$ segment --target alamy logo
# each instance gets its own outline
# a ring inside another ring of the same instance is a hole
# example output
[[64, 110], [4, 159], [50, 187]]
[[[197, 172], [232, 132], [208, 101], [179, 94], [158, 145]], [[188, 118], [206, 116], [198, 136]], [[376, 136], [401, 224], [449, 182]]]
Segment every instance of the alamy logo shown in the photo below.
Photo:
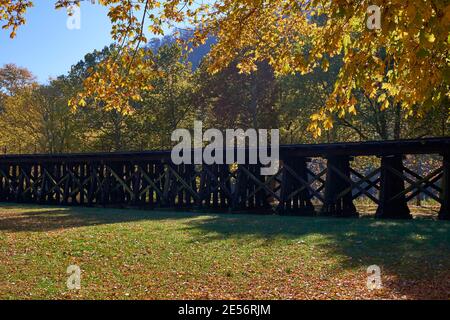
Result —
[[69, 30], [77, 30], [81, 29], [81, 10], [79, 6], [75, 5], [70, 5], [67, 9], [68, 18], [67, 19], [66, 25]]
[[[176, 129], [171, 136], [171, 140], [175, 142], [180, 142], [172, 149], [171, 156], [172, 162], [177, 165], [184, 164], [231, 164], [235, 163], [242, 164], [261, 164], [261, 175], [273, 175], [277, 173], [279, 168], [279, 129], [274, 129], [270, 130], [270, 146], [269, 143], [269, 133], [267, 129], [249, 129], [245, 131], [242, 129], [229, 129], [225, 130], [225, 138], [221, 130], [215, 129], [208, 129], [203, 134], [203, 125], [201, 121], [194, 121], [194, 136], [192, 140], [191, 132], [187, 129]], [[203, 148], [204, 141], [210, 143]]]
[[381, 10], [379, 6], [375, 5], [370, 5], [367, 9], [367, 18], [366, 25], [369, 30], [380, 30], [381, 28]]
[[66, 283], [68, 289], [71, 290], [80, 290], [81, 288], [81, 270], [79, 266], [75, 265], [69, 265], [66, 271], [69, 276]]
[[372, 265], [367, 268], [367, 275], [368, 273], [367, 282], [367, 286], [368, 290], [374, 290], [381, 289], [382, 287], [381, 274], [381, 270], [379, 266], [375, 265]]

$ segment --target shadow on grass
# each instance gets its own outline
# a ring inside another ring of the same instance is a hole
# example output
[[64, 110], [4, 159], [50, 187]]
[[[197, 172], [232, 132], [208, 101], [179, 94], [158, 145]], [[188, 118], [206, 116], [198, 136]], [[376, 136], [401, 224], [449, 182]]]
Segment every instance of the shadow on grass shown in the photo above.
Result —
[[[235, 238], [244, 241], [255, 239], [263, 239], [265, 245], [269, 245], [274, 241], [285, 239], [289, 240], [304, 239], [306, 243], [325, 250], [330, 256], [339, 255], [342, 269], [365, 268], [374, 264], [382, 267], [382, 272], [392, 276], [387, 285], [392, 289], [411, 298], [450, 298], [450, 222], [417, 219], [412, 221], [398, 221], [376, 220], [372, 218], [344, 219], [317, 217], [290, 217], [235, 214], [210, 214], [203, 219], [189, 219], [206, 213], [193, 213], [115, 209], [82, 208], [76, 207], [54, 207], [25, 206], [2, 204], [0, 208], [0, 231], [13, 232], [36, 231], [47, 231], [97, 225], [141, 221], [185, 219], [184, 228], [192, 231], [193, 241], [206, 242]], [[318, 239], [305, 238], [311, 235], [320, 235]], [[1, 207], [8, 208], [7, 213], [2, 213]]]
[[[130, 222], [146, 220], [184, 219], [200, 214], [183, 212], [165, 211], [155, 211], [126, 209], [108, 208], [60, 206], [51, 206], [27, 205], [3, 203], [0, 206], [0, 231], [13, 232], [43, 232], [68, 228], [73, 228], [98, 225]], [[1, 210], [6, 208], [6, 213]]]
[[343, 258], [340, 263], [343, 269], [366, 268], [371, 265], [379, 265], [382, 269], [382, 274], [391, 276], [385, 285], [395, 292], [400, 296], [404, 295], [414, 299], [450, 299], [450, 223], [445, 221], [435, 221], [427, 219], [419, 219], [408, 221], [377, 220], [373, 218], [345, 219], [318, 217], [286, 217], [268, 216], [262, 217], [238, 215], [232, 216], [215, 217], [204, 220], [194, 220], [189, 223], [190, 228], [201, 230], [208, 235], [201, 241], [210, 241], [238, 237], [255, 236], [265, 240], [265, 245], [278, 238], [293, 239], [293, 240], [311, 235], [320, 235], [321, 237], [311, 240], [305, 239], [304, 244], [323, 249], [331, 256], [338, 255]]

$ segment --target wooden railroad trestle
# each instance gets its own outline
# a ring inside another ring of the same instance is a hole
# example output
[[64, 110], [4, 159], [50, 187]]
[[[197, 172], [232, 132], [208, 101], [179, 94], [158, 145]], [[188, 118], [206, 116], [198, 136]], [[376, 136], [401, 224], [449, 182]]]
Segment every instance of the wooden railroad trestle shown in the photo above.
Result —
[[[350, 217], [359, 215], [352, 200], [362, 196], [368, 198], [378, 206], [376, 218], [411, 218], [407, 202], [419, 194], [423, 194], [440, 204], [439, 219], [450, 219], [450, 138], [432, 138], [432, 139], [305, 145], [286, 145], [280, 147], [280, 168], [277, 174], [272, 176], [261, 176], [259, 165], [174, 165], [170, 160], [170, 152], [164, 151], [45, 155], [0, 155], [0, 202], [9, 202], [95, 206], [196, 209], [204, 208], [211, 209], [292, 215], [309, 215], [316, 214]], [[441, 166], [424, 176], [404, 166], [403, 159], [407, 154], [442, 155]], [[365, 172], [360, 172], [351, 166], [352, 160], [359, 156], [376, 156], [381, 158], [380, 166]], [[322, 167], [310, 165], [312, 157], [324, 159]]]

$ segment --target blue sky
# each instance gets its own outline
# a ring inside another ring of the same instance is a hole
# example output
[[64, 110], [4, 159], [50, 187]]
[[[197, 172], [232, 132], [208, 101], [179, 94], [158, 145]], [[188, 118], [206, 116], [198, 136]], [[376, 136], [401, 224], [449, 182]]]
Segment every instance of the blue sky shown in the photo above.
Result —
[[67, 15], [66, 10], [54, 10], [54, 0], [35, 0], [33, 8], [30, 8], [27, 14], [27, 23], [18, 30], [16, 38], [10, 40], [8, 32], [0, 29], [0, 67], [6, 63], [14, 63], [20, 66], [28, 68], [37, 78], [39, 82], [44, 83], [51, 77], [55, 77], [68, 71], [72, 65], [81, 60], [85, 54], [96, 49], [100, 49], [111, 43], [110, 30], [111, 25], [107, 16], [107, 8], [89, 3], [81, 3], [81, 29], [70, 30], [66, 27]]

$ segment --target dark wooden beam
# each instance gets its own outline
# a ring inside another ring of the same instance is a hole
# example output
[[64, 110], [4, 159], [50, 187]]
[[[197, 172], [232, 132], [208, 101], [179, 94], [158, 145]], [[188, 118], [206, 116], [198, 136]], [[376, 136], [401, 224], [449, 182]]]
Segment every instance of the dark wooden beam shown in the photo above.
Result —
[[404, 192], [405, 189], [404, 180], [401, 176], [403, 173], [403, 156], [399, 155], [383, 156], [381, 162], [380, 190], [379, 205], [376, 214], [376, 218], [407, 219], [412, 219], [406, 200]]
[[444, 220], [450, 220], [450, 153], [444, 153], [443, 156], [443, 168], [442, 187], [441, 185], [442, 191], [440, 197], [442, 202], [441, 207], [439, 213], [439, 219]]
[[350, 158], [347, 156], [333, 156], [327, 158], [327, 174], [325, 188], [325, 197], [323, 206], [321, 212], [322, 215], [331, 215], [341, 217], [357, 217], [358, 214], [353, 203], [352, 188], [351, 189], [352, 182], [350, 176]]

